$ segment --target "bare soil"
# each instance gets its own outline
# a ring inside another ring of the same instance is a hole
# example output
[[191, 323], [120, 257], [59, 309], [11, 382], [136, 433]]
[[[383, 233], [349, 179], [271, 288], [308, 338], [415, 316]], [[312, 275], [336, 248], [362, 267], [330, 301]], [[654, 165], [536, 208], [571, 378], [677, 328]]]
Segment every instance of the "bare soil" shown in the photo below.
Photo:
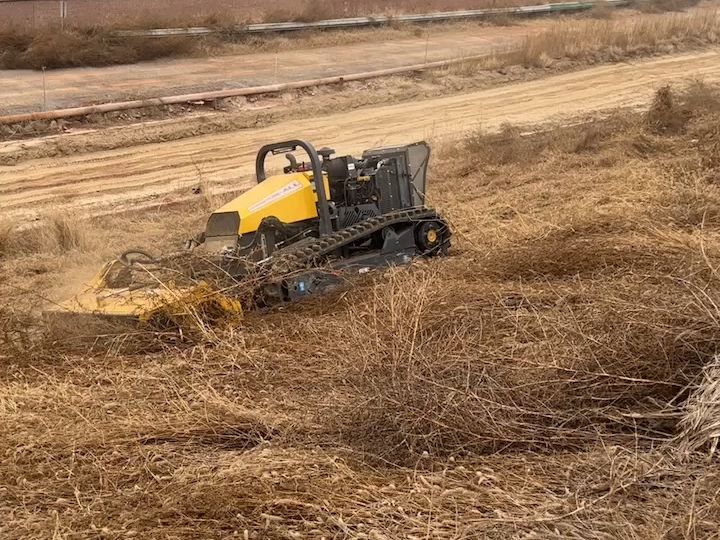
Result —
[[[72, 146], [85, 147], [84, 138], [98, 138], [94, 133], [58, 140], [57, 157], [22, 161], [13, 166], [0, 165], [0, 196], [3, 203], [3, 214], [14, 219], [33, 220], [48, 210], [79, 211], [86, 215], [114, 213], [148, 205], [157, 206], [191, 198], [191, 189], [202, 181], [208, 183], [217, 194], [249, 185], [255, 150], [269, 141], [286, 139], [288, 134], [333, 147], [339, 152], [358, 152], [368, 148], [426, 138], [438, 141], [460, 135], [481, 125], [490, 130], [498, 129], [503, 123], [532, 124], [551, 121], [562, 122], [580, 115], [646, 105], [659, 84], [685, 81], [690, 76], [713, 82], [720, 77], [719, 53], [712, 51], [664, 57], [630, 64], [607, 65], [537, 80], [444, 97], [380, 106], [368, 106], [346, 111], [272, 123], [257, 128], [123, 148], [124, 129], [111, 130], [102, 134], [103, 144], [112, 149], [75, 155]], [[145, 133], [153, 140], [161, 140], [166, 124], [157, 124], [158, 133]], [[202, 133], [202, 120], [197, 129]]]
[[42, 74], [28, 70], [0, 71], [0, 113], [8, 114], [41, 110], [44, 102], [47, 109], [70, 107], [95, 103], [280, 83], [389, 68], [494, 52], [519, 47], [525, 37], [547, 27], [547, 20], [508, 27], [500, 27], [475, 24], [438, 25], [432, 32], [418, 27], [399, 30], [366, 30], [355, 32], [330, 33], [303, 37], [267, 38], [257, 43], [237, 44], [225, 49], [226, 54], [213, 57], [190, 58], [99, 68], [90, 70], [62, 69], [46, 73], [46, 86], [43, 94]]
[[[200, 132], [221, 131], [263, 123], [271, 117], [275, 119], [326, 110], [346, 110], [365, 103], [388, 103], [421, 97], [428, 98], [571, 70], [601, 63], [612, 63], [672, 52], [696, 50], [716, 44], [720, 33], [720, 19], [715, 9], [703, 9], [687, 14], [637, 16], [558, 21], [525, 25], [512, 34], [485, 32], [475, 24], [451, 25], [436, 38], [427, 33], [425, 41], [396, 31], [379, 30], [359, 33], [362, 37], [376, 36], [381, 44], [363, 42], [352, 45], [335, 45], [310, 38], [302, 43], [312, 49], [290, 50], [282, 56], [297, 60], [288, 67], [280, 65], [280, 52], [249, 54], [246, 59], [254, 70], [252, 84], [265, 84], [305, 77], [345, 74], [347, 70], [372, 70], [380, 67], [399, 67], [447, 57], [462, 61], [449, 68], [386, 78], [381, 82], [354, 83], [236, 99], [194, 102], [183, 105], [149, 108], [49, 122], [35, 122], [0, 126], [0, 139], [19, 140], [47, 134], [62, 134], [150, 119], [170, 118], [190, 113], [207, 121], [194, 131], [197, 122], [191, 121], [187, 126], [159, 136], [161, 141]], [[237, 78], [244, 72], [239, 59], [229, 66], [218, 57], [212, 64], [187, 61], [82, 71], [66, 70], [43, 78], [45, 85], [38, 85], [32, 72], [10, 81], [7, 95], [9, 107], [17, 111], [31, 109], [33, 100], [47, 101], [46, 106], [77, 105], [82, 93], [90, 91], [86, 98], [92, 101], [111, 99], [111, 92], [135, 92], [116, 95], [113, 99], [133, 99], [158, 93], [189, 92], [238, 86], [235, 79], [224, 79], [226, 72]], [[63, 145], [55, 151], [41, 141], [34, 141], [26, 155], [41, 155], [40, 145], [48, 156], [64, 151], [80, 152], [82, 147]], [[11, 153], [12, 146], [5, 145], [3, 161], [20, 159], [20, 153]], [[260, 118], [257, 111], [271, 107], [277, 110]], [[99, 148], [97, 139], [87, 141], [87, 150]], [[167, 83], [185, 85], [161, 90]], [[283, 49], [291, 43], [280, 41], [275, 43]], [[464, 57], [479, 54], [481, 59], [469, 60]], [[321, 99], [331, 93], [336, 93], [336, 99]], [[203, 81], [208, 86], [188, 86]], [[148, 141], [144, 130], [140, 140]], [[377, 57], [391, 59], [378, 63]], [[65, 86], [54, 88], [60, 80]], [[159, 69], [163, 78], [155, 77]], [[231, 112], [223, 118], [221, 112]], [[129, 138], [124, 144], [134, 144]]]

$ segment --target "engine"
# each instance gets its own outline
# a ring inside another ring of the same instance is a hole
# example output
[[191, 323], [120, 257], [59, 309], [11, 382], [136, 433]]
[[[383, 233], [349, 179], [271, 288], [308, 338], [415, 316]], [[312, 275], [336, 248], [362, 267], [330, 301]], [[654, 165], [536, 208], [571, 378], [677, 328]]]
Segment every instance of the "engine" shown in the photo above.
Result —
[[[323, 171], [327, 176], [330, 191], [329, 198], [337, 217], [339, 228], [345, 228], [367, 218], [422, 204], [424, 196], [417, 188], [417, 184], [421, 184], [424, 191], [425, 166], [419, 167], [414, 178], [410, 167], [407, 146], [400, 149], [388, 149], [365, 152], [360, 160], [351, 156], [333, 157], [334, 151], [325, 147], [317, 152], [323, 159], [322, 165]], [[422, 178], [418, 179], [421, 172]]]

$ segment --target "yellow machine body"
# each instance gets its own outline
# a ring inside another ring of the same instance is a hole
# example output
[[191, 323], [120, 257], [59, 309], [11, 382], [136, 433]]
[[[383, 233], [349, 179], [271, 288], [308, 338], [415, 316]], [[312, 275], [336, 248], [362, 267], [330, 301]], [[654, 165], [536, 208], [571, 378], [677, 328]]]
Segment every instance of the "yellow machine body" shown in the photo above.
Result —
[[[425, 205], [426, 176], [430, 150], [426, 143], [366, 151], [360, 160], [350, 156], [332, 157], [334, 150], [327, 148], [317, 150], [306, 141], [292, 140], [263, 146], [257, 154], [255, 168], [257, 184], [210, 214], [204, 233], [187, 243], [194, 253], [157, 259], [141, 251], [129, 251], [106, 265], [84, 292], [50, 310], [53, 314], [90, 315], [129, 319], [161, 327], [203, 320], [233, 322], [243, 317], [239, 298], [244, 294], [241, 281], [248, 276], [247, 291], [251, 307], [295, 300], [321, 291], [339, 281], [334, 272], [327, 277], [317, 272], [285, 277], [281, 273], [303, 274], [284, 267], [295, 259], [298, 270], [317, 262], [332, 264], [338, 272], [407, 263], [419, 256], [445, 255], [449, 246], [450, 232], [444, 220]], [[265, 162], [269, 154], [285, 156], [290, 163], [284, 167], [285, 174], [266, 175]], [[292, 249], [279, 254], [293, 244], [309, 253], [306, 259], [299, 258]], [[293, 152], [303, 150], [310, 160], [299, 162]]]
[[165, 321], [176, 321], [184, 317], [192, 317], [199, 314], [208, 315], [216, 319], [227, 318], [241, 319], [243, 312], [240, 302], [220, 294], [201, 282], [191, 287], [178, 287], [171, 283], [150, 287], [137, 288], [116, 286], [112, 278], [125, 267], [119, 262], [113, 261], [106, 264], [90, 283], [85, 291], [47, 311], [46, 314], [101, 315], [106, 318], [129, 319], [142, 322], [151, 322], [159, 318]]
[[[269, 177], [215, 211], [212, 215], [228, 213], [238, 213], [240, 218], [239, 227], [236, 233], [240, 235], [256, 232], [264, 218], [272, 216], [285, 223], [295, 223], [319, 217], [316, 209], [317, 197], [314, 186], [313, 174], [309, 172], [299, 172]], [[329, 192], [328, 179], [324, 178], [326, 192]]]
[[[112, 261], [104, 266], [85, 291], [49, 310], [49, 314], [101, 315], [105, 317], [150, 322], [160, 318], [173, 320], [198, 313], [215, 318], [231, 318], [235, 320], [242, 318], [242, 308], [240, 302], [214, 291], [202, 283], [189, 287], [180, 287], [173, 283], [159, 283], [151, 287], [136, 288], [118, 285], [123, 281], [116, 278], [124, 271], [125, 266], [118, 261]], [[238, 225], [231, 230], [225, 229], [222, 236], [216, 238], [208, 237], [207, 245], [221, 249], [229, 237], [239, 238], [256, 232], [264, 218], [272, 216], [286, 223], [295, 223], [318, 218], [317, 203], [313, 175], [309, 172], [297, 172], [269, 177], [215, 211], [210, 217], [209, 225], [215, 216], [230, 215], [240, 216], [233, 221]], [[326, 191], [328, 188], [327, 178], [324, 178]]]

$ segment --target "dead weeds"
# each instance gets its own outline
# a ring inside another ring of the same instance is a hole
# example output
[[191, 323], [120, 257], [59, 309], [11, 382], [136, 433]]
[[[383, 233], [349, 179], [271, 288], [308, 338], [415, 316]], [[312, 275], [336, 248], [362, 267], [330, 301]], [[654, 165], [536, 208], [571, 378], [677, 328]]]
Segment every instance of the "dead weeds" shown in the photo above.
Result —
[[594, 63], [613, 61], [651, 54], [672, 52], [683, 46], [698, 46], [716, 44], [720, 33], [720, 18], [716, 9], [707, 8], [688, 13], [655, 15], [644, 15], [625, 19], [560, 21], [550, 30], [529, 36], [519, 50], [508, 53], [507, 63], [517, 63], [528, 66], [549, 67], [553, 62], [564, 58]]
[[[11, 538], [58, 536], [287, 538], [291, 537], [424, 538], [714, 538], [718, 530], [720, 476], [709, 457], [716, 448], [717, 352], [720, 246], [720, 188], [708, 179], [697, 134], [710, 132], [718, 89], [707, 86], [686, 93], [663, 89], [658, 96], [687, 114], [683, 130], [655, 130], [642, 113], [622, 113], [603, 122], [525, 133], [507, 127], [499, 137], [476, 133], [440, 152], [432, 168], [431, 201], [453, 221], [455, 245], [450, 257], [377, 273], [350, 289], [267, 313], [250, 313], [242, 329], [227, 328], [214, 343], [188, 342], [128, 353], [121, 348], [49, 348], [28, 365], [21, 347], [0, 359], [0, 424], [5, 434], [0, 451], [0, 510], [12, 517], [0, 525], [0, 536]], [[153, 228], [138, 222], [134, 235]]]
[[672, 93], [670, 87], [666, 86], [658, 90], [652, 103], [650, 108], [645, 116], [645, 120], [650, 130], [658, 134], [676, 134], [680, 133], [684, 130], [687, 123], [687, 114], [679, 109], [675, 101]]
[[6, 258], [43, 252], [50, 252], [60, 254], [72, 251], [84, 251], [92, 247], [87, 222], [76, 217], [63, 214], [52, 214], [39, 219], [37, 223], [23, 227], [9, 221], [0, 222], [0, 258]]
[[83, 30], [79, 29], [62, 30], [49, 28], [39, 32], [10, 31], [0, 34], [0, 69], [51, 69], [71, 67], [93, 67], [117, 64], [127, 64], [167, 57], [188, 55], [195, 46], [193, 38], [175, 38], [163, 39], [141, 38], [115, 38], [108, 30], [94, 29]]
[[[103, 27], [58, 29], [46, 28], [36, 31], [10, 30], [0, 33], [0, 69], [34, 69], [127, 64], [169, 57], [195, 56], [222, 53], [224, 49], [234, 54], [250, 51], [325, 46], [329, 43], [346, 43], [350, 40], [377, 40], [384, 34], [416, 36], [426, 32], [422, 27], [392, 23], [385, 28], [302, 33], [292, 36], [251, 36], [242, 30], [245, 20], [234, 25], [223, 17], [204, 21], [219, 31], [207, 37], [121, 38], [114, 34], [114, 28]], [[503, 52], [504, 65], [519, 64], [546, 67], [561, 58], [601, 61], [670, 51], [691, 42], [694, 46], [717, 43], [719, 24], [717, 14], [711, 7], [689, 13], [663, 14], [668, 11], [683, 11], [677, 0], [667, 0], [674, 5], [652, 1], [653, 10], [643, 8], [645, 15], [628, 18], [613, 18], [613, 9], [601, 2], [576, 18], [558, 21], [547, 31], [529, 36], [522, 48], [509, 54]], [[403, 10], [388, 9], [385, 3], [347, 3], [329, 5], [313, 0], [298, 5], [276, 8], [265, 13], [265, 22], [299, 21], [307, 22], [352, 16], [365, 16], [369, 13], [393, 15]], [[514, 19], [498, 15], [489, 18], [485, 24], [505, 26], [515, 24]], [[146, 21], [135, 25], [139, 28], [158, 26]], [[175, 26], [191, 26], [198, 21], [186, 21]], [[514, 0], [502, 3], [514, 5]], [[435, 30], [442, 31], [443, 25]]]

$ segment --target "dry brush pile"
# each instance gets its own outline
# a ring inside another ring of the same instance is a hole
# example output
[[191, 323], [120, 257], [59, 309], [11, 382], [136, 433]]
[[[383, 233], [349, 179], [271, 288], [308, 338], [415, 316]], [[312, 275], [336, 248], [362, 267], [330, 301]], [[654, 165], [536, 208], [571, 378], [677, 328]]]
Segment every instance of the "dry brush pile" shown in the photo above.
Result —
[[4, 354], [0, 376], [0, 510], [6, 517], [0, 532], [6, 538], [50, 537], [257, 538], [717, 538], [720, 480], [717, 470], [719, 285], [720, 245], [720, 92], [698, 82], [682, 93], [661, 88], [652, 107], [643, 114], [624, 112], [592, 123], [524, 132], [509, 126], [496, 135], [477, 131], [442, 151], [433, 166], [432, 201], [452, 219], [456, 235], [452, 257], [379, 273], [333, 295], [275, 311], [249, 314], [242, 326], [216, 331], [211, 342], [143, 337], [153, 349], [138, 350], [139, 335], [117, 335], [109, 348], [101, 339], [85, 348], [30, 338]]

